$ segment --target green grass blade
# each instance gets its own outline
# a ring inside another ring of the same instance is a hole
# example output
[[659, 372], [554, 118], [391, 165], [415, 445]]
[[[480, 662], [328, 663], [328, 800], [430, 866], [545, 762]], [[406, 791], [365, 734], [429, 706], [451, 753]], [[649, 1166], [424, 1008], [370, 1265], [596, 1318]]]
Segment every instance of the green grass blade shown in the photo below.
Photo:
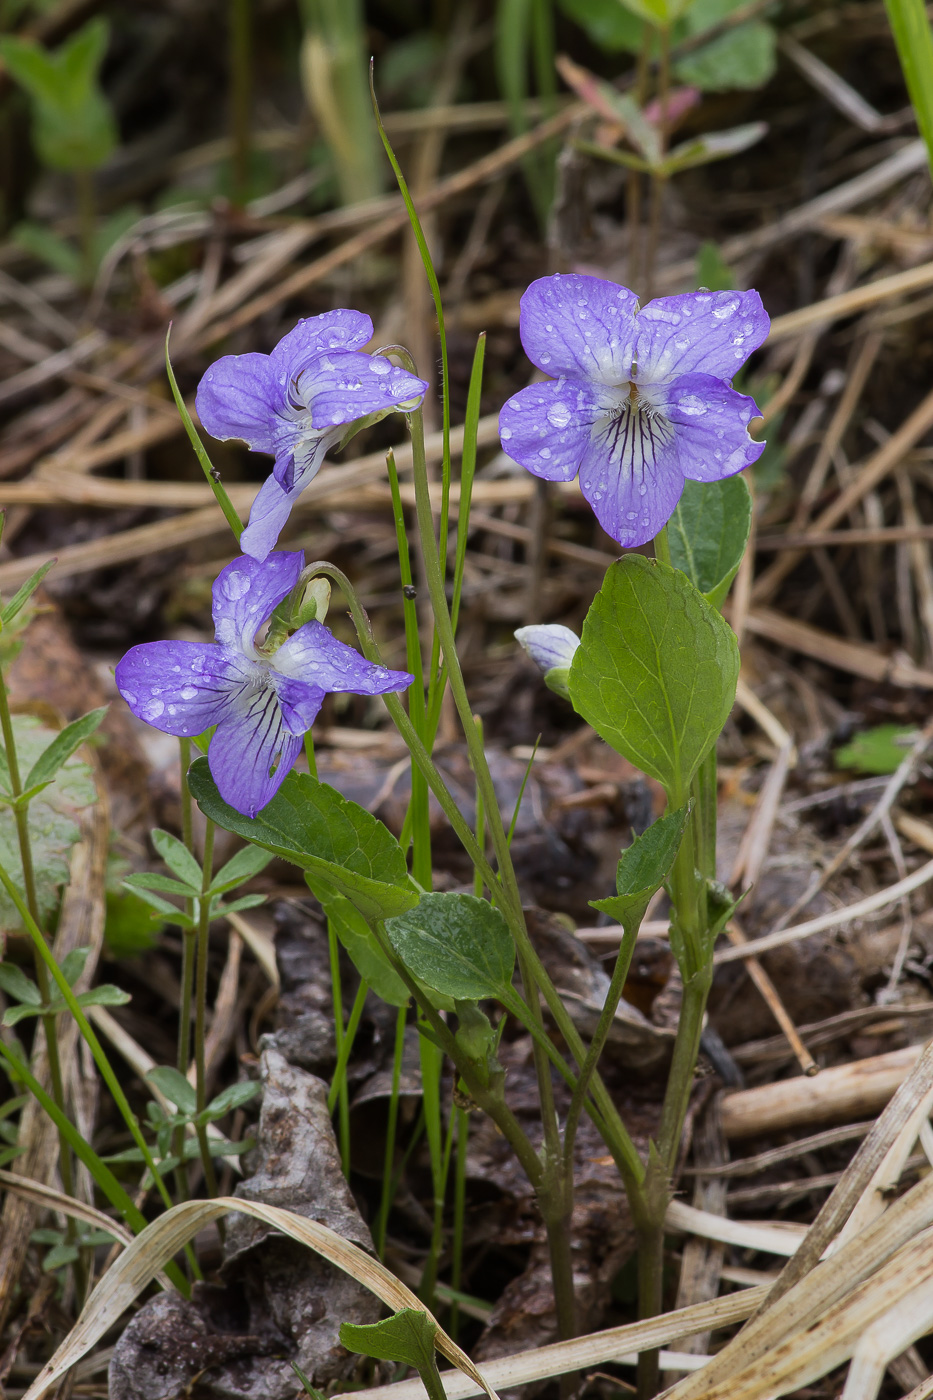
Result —
[[451, 607], [451, 621], [455, 635], [457, 625], [463, 582], [473, 484], [476, 470], [478, 425], [480, 417], [482, 382], [486, 342], [486, 335], [484, 331], [478, 338], [471, 371], [464, 425], [464, 433], [460, 480], [460, 493], [453, 589]]
[[888, 17], [911, 102], [914, 109], [919, 129], [927, 148], [929, 163], [933, 172], [933, 34], [923, 0], [885, 0]]
[[170, 326], [166, 334], [165, 347], [165, 361], [167, 375], [175, 403], [183, 422], [186, 432], [210, 487], [238, 543], [244, 528], [239, 516], [228, 496], [198, 434], [177, 384], [171, 363], [169, 349]]
[[[135, 1233], [139, 1234], [149, 1223], [113, 1174], [34, 1077], [28, 1067], [13, 1054], [4, 1043], [0, 1040], [0, 1054], [8, 1063], [10, 1077], [21, 1080], [25, 1084], [68, 1143], [75, 1155], [87, 1168], [98, 1187]], [[185, 1296], [189, 1296], [189, 1285], [177, 1265], [171, 1263], [166, 1266], [166, 1273]]]

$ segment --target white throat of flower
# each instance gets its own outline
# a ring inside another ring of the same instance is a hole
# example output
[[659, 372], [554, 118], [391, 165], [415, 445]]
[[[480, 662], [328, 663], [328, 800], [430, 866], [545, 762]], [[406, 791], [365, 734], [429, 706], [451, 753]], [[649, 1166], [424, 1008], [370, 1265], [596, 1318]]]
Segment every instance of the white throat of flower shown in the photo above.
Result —
[[[615, 388], [607, 390], [603, 402], [604, 411], [592, 424], [591, 435], [593, 440], [600, 443], [609, 461], [623, 476], [640, 481], [640, 494], [647, 494], [648, 484], [645, 478], [652, 476], [658, 458], [674, 437], [674, 427], [655, 402], [650, 387], [630, 381]], [[594, 496], [598, 501], [601, 497], [598, 484]], [[602, 489], [608, 489], [607, 482]]]

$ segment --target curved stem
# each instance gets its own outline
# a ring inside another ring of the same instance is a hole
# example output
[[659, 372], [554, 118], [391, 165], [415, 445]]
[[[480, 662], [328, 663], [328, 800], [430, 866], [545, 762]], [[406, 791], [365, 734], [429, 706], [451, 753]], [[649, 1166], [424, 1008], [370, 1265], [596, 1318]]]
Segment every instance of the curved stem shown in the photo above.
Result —
[[215, 823], [207, 819], [204, 841], [202, 886], [197, 937], [197, 975], [195, 995], [195, 1052], [196, 1098], [198, 1117], [196, 1130], [206, 1185], [211, 1196], [217, 1196], [217, 1182], [212, 1159], [210, 1155], [206, 1124], [199, 1119], [207, 1105], [206, 1084], [206, 1059], [205, 1055], [210, 909], [211, 899], [208, 893], [212, 879]]

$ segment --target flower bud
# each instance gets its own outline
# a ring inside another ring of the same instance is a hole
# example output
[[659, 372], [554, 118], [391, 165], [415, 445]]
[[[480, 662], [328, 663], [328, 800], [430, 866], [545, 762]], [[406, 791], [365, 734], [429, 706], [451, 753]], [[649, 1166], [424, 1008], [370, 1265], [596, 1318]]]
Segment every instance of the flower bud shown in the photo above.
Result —
[[514, 637], [542, 672], [547, 686], [564, 699], [570, 699], [568, 684], [570, 666], [575, 652], [580, 644], [580, 639], [571, 629], [559, 624], [525, 626], [515, 631]]
[[319, 576], [310, 580], [306, 586], [300, 601], [292, 612], [291, 627], [295, 630], [310, 621], [315, 620], [321, 622], [325, 620], [329, 606], [331, 594], [331, 585], [328, 579]]

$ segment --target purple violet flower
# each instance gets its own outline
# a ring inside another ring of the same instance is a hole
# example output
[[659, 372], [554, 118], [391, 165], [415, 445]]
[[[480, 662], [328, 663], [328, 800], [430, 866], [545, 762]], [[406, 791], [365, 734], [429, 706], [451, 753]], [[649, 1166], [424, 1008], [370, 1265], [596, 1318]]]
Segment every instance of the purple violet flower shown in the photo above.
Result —
[[274, 468], [253, 502], [249, 523], [240, 540], [241, 550], [262, 561], [274, 547], [296, 499], [318, 472], [326, 452], [349, 436], [348, 425], [381, 417], [394, 410], [414, 411], [429, 385], [383, 357], [359, 353], [373, 335], [372, 320], [362, 313], [344, 308], [303, 320], [268, 354], [254, 353], [223, 357], [208, 369], [200, 381], [196, 397], [197, 413], [205, 429], [218, 440], [241, 439], [253, 450], [275, 455]]
[[160, 731], [180, 737], [193, 737], [216, 725], [208, 753], [209, 766], [222, 798], [238, 811], [251, 818], [271, 800], [291, 768], [327, 693], [340, 692], [373, 695], [402, 690], [412, 683], [412, 675], [371, 664], [350, 647], [338, 641], [320, 621], [305, 623], [270, 655], [255, 641], [260, 628], [297, 584], [304, 564], [302, 553], [277, 552], [260, 562], [248, 556], [238, 557], [222, 571], [213, 584], [214, 645], [180, 641], [161, 641], [134, 646], [116, 667], [116, 687], [136, 715]]
[[652, 540], [673, 513], [687, 479], [711, 483], [737, 473], [760, 457], [765, 445], [751, 440], [746, 426], [759, 412], [753, 400], [732, 390], [731, 377], [768, 335], [770, 323], [757, 292], [697, 292], [655, 299], [640, 309], [635, 293], [610, 281], [571, 273], [533, 281], [521, 299], [520, 336], [527, 355], [538, 368], [557, 378], [522, 389], [506, 403], [499, 417], [503, 451], [535, 475], [553, 481], [569, 481], [579, 472], [580, 488], [606, 532], [626, 548]]

